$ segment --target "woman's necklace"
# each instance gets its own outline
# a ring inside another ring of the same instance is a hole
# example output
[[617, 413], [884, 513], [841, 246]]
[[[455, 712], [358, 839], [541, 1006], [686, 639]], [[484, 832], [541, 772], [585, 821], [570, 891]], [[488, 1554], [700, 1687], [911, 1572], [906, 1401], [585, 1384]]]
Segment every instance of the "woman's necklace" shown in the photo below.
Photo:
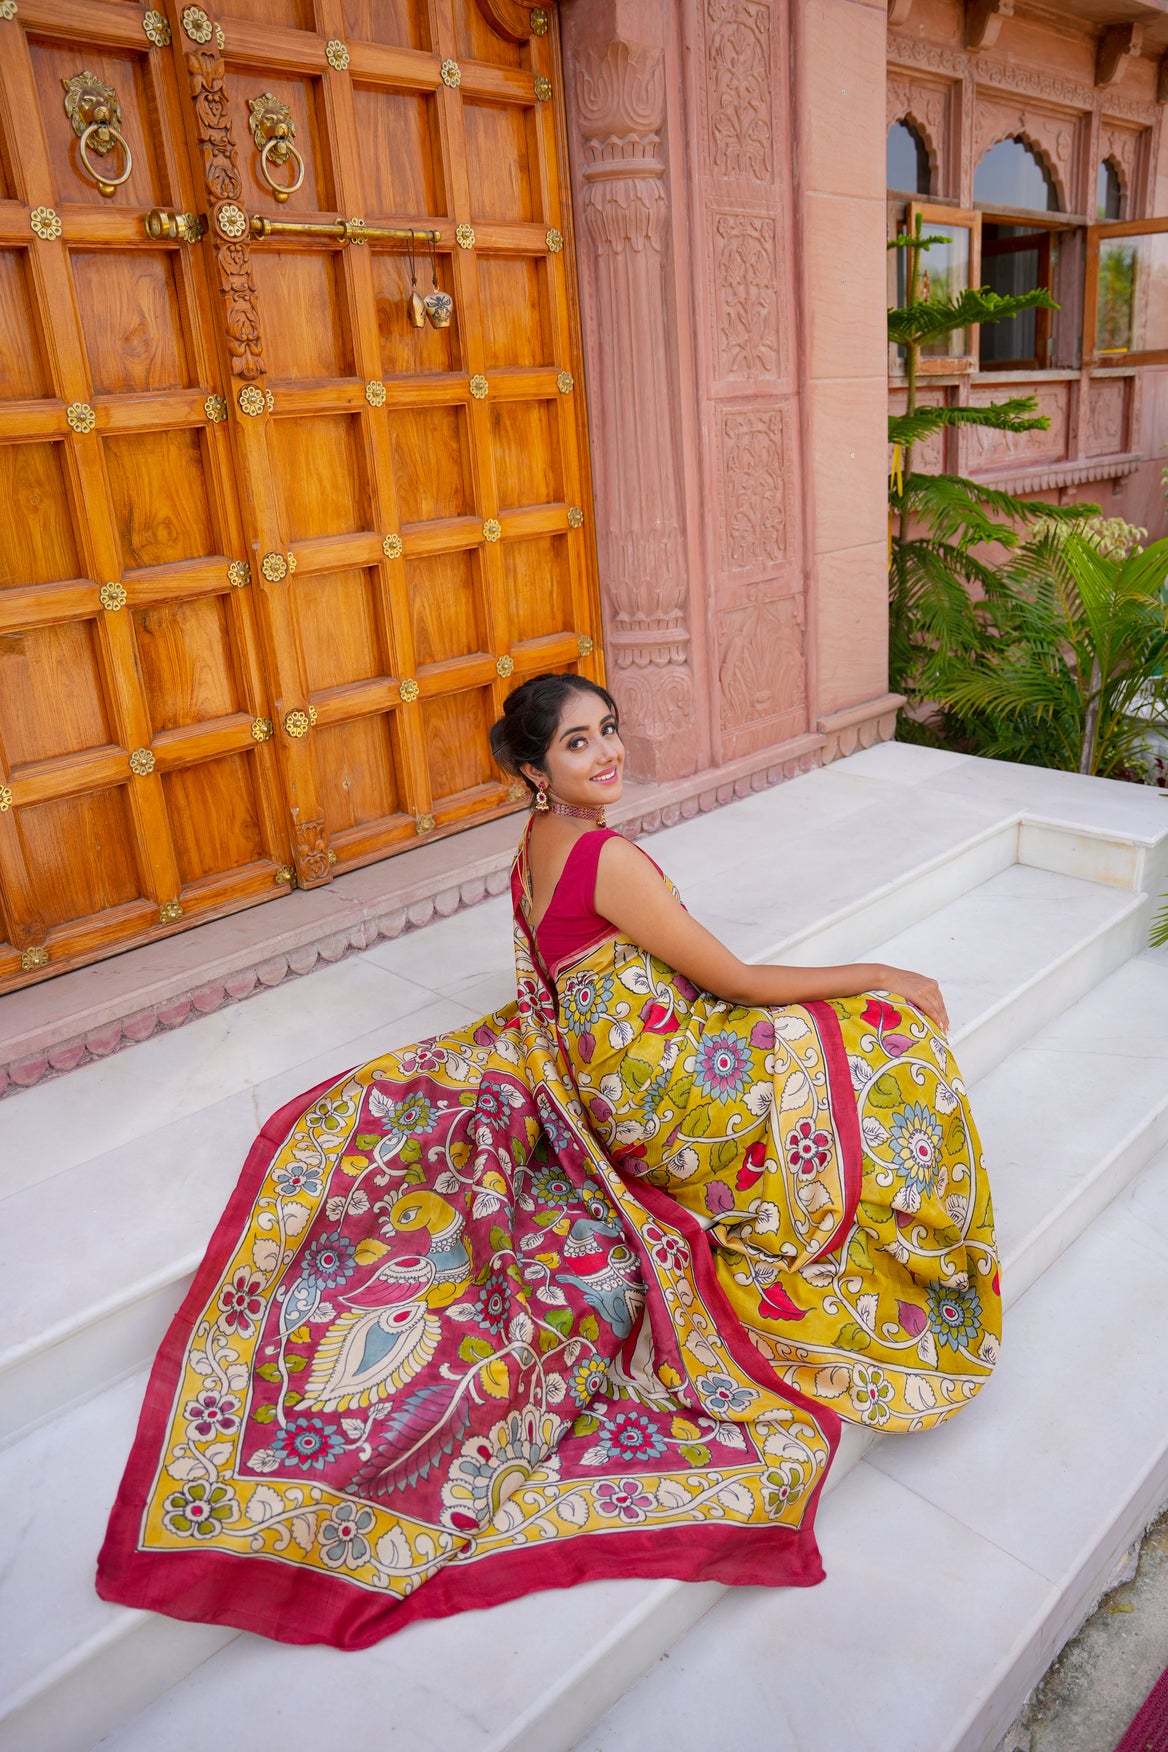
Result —
[[[552, 797], [547, 797], [545, 806], [548, 811], [573, 818], [590, 820], [600, 827], [606, 826], [605, 805], [593, 806], [577, 806], [566, 803]], [[535, 806], [539, 808], [538, 798]]]

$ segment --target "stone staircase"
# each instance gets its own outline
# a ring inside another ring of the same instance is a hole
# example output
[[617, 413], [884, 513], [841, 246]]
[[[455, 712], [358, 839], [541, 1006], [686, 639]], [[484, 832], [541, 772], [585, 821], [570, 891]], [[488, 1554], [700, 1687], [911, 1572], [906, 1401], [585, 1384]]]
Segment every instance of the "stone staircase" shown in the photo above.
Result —
[[1157, 795], [1132, 787], [886, 744], [661, 832], [652, 848], [697, 915], [745, 957], [808, 962], [869, 957], [927, 969], [941, 979], [993, 1176], [1009, 1319], [997, 1378], [958, 1422], [923, 1437], [878, 1439], [848, 1429], [818, 1519], [828, 1578], [819, 1589], [777, 1592], [641, 1581], [596, 1583], [412, 1628], [361, 1655], [286, 1646], [107, 1606], [92, 1591], [93, 1564], [136, 1419], [149, 1358], [183, 1293], [256, 1129], [293, 1093], [374, 1054], [483, 1013], [510, 993], [510, 932], [502, 897], [11, 1097], [0, 1106], [0, 1271], [6, 1311], [0, 1360], [0, 1487], [10, 1529], [0, 1587], [0, 1752], [194, 1752], [215, 1735], [257, 1752], [309, 1752], [331, 1743], [439, 1752], [695, 1752], [741, 1736], [771, 1752], [981, 1752], [994, 1747], [1040, 1675], [1168, 1494], [1168, 954], [1145, 950], [1150, 901], [1168, 885], [1168, 809]]

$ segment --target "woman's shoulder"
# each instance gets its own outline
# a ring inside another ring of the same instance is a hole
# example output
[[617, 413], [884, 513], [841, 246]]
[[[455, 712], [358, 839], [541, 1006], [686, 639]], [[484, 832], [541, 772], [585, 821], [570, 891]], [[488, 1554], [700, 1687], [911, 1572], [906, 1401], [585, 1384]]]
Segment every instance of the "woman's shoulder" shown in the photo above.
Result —
[[658, 879], [665, 874], [647, 852], [616, 830], [603, 830], [603, 840], [597, 849], [598, 866], [602, 860], [606, 876], [633, 877], [641, 876], [648, 870], [655, 872]]

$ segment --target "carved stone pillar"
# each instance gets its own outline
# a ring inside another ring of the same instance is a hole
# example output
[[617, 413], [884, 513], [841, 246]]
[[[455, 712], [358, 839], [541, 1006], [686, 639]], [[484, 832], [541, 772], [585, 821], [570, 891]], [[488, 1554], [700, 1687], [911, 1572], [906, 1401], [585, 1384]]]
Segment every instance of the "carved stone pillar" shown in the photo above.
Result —
[[[674, 349], [669, 327], [668, 256], [671, 235], [670, 198], [665, 150], [666, 84], [664, 45], [668, 10], [651, 4], [621, 8], [587, 1], [563, 7], [565, 69], [576, 188], [579, 263], [587, 356], [600, 575], [610, 685], [626, 720], [632, 770], [640, 779], [678, 777], [695, 770], [699, 756], [694, 725], [695, 693], [688, 618], [689, 588], [683, 524]], [[639, 28], [621, 36], [622, 12], [631, 14]]]

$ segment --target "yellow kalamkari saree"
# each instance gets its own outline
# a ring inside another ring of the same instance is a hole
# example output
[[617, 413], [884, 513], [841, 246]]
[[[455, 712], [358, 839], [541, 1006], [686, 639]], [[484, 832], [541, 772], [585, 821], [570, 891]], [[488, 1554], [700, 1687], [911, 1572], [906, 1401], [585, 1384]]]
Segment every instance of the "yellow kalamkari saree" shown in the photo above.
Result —
[[232, 1624], [284, 1640], [364, 1647], [408, 1623], [602, 1575], [804, 1586], [822, 1579], [813, 1515], [843, 1418], [883, 1430], [919, 1430], [947, 1417], [976, 1394], [996, 1360], [1001, 1307], [989, 1194], [964, 1087], [945, 1041], [895, 994], [776, 1008], [742, 1008], [714, 999], [612, 931], [548, 973], [531, 932], [525, 844], [513, 875], [518, 1000], [476, 1025], [380, 1058], [289, 1104], [265, 1126], [158, 1358], [98, 1569], [103, 1596], [185, 1618]]

